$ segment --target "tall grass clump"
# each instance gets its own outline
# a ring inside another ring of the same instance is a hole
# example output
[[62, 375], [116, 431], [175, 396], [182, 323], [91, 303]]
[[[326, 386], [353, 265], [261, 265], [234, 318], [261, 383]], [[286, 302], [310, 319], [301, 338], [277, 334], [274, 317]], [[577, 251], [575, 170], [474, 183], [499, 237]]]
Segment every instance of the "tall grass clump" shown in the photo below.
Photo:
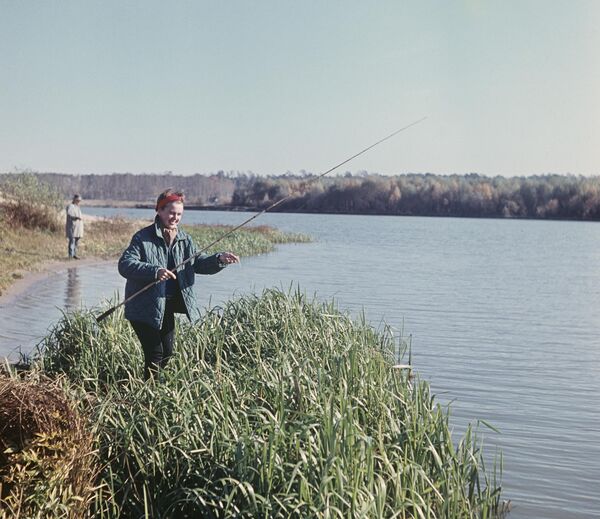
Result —
[[56, 232], [60, 228], [59, 213], [63, 207], [63, 199], [61, 194], [56, 188], [41, 180], [32, 172], [5, 174], [0, 180], [0, 210], [1, 216], [7, 224], [20, 226], [29, 229], [38, 229]]
[[167, 518], [203, 517], [430, 518], [494, 517], [499, 509], [500, 489], [495, 470], [485, 470], [481, 448], [471, 429], [460, 440], [452, 439], [447, 412], [435, 402], [425, 381], [410, 380], [407, 370], [394, 369], [401, 347], [388, 330], [380, 332], [339, 312], [333, 304], [322, 304], [299, 294], [268, 290], [259, 296], [245, 296], [207, 313], [204, 319], [192, 326], [179, 322], [175, 357], [163, 373], [162, 382], [144, 382], [141, 349], [128, 323], [117, 312], [98, 327], [90, 314], [66, 315], [47, 339], [38, 361], [39, 369], [51, 377], [63, 376], [79, 388], [81, 407], [91, 419], [102, 466], [92, 512], [96, 517]]

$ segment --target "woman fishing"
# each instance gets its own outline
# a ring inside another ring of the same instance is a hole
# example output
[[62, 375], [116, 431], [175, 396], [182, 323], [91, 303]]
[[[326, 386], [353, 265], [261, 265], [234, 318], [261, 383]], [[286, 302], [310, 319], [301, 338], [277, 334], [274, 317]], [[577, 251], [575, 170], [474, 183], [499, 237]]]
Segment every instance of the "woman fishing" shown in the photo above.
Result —
[[160, 281], [125, 304], [125, 317], [130, 321], [143, 349], [145, 364], [145, 378], [152, 376], [165, 366], [172, 355], [175, 331], [175, 313], [184, 313], [192, 322], [200, 317], [193, 288], [196, 274], [216, 274], [229, 264], [240, 262], [238, 256], [230, 252], [223, 252], [212, 255], [199, 255], [174, 272], [176, 266], [195, 255], [197, 250], [190, 236], [178, 227], [184, 208], [184, 194], [169, 189], [158, 195], [155, 222], [135, 233], [128, 248], [123, 252], [118, 264], [119, 273], [127, 279], [125, 290], [126, 299], [153, 281]]

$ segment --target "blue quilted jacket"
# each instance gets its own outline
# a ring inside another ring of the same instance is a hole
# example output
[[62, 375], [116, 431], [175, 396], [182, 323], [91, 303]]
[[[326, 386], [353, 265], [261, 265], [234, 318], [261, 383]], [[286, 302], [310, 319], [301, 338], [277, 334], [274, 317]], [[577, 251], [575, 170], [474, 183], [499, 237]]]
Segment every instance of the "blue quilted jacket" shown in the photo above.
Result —
[[[123, 252], [118, 264], [119, 273], [126, 278], [125, 299], [156, 279], [159, 268], [167, 268], [167, 260], [168, 248], [156, 219], [154, 223], [135, 233], [128, 248]], [[125, 304], [125, 318], [131, 321], [140, 321], [149, 325], [156, 329], [160, 329], [165, 311], [166, 297], [166, 283], [161, 281]], [[200, 317], [193, 288], [196, 274], [213, 274], [222, 270], [216, 254], [209, 256], [200, 256], [186, 264], [176, 272], [177, 280], [185, 307], [185, 312], [190, 320], [194, 321]], [[196, 248], [190, 236], [179, 229], [172, 248], [176, 265], [196, 253]]]

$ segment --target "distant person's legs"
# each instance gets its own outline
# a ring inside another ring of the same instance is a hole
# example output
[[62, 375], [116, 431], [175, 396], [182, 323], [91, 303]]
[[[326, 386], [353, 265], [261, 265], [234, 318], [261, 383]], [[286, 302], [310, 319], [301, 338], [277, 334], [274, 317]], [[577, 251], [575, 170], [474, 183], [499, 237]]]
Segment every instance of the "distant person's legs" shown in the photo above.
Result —
[[78, 259], [77, 256], [77, 249], [79, 238], [69, 238], [68, 250], [69, 258], [73, 258]]

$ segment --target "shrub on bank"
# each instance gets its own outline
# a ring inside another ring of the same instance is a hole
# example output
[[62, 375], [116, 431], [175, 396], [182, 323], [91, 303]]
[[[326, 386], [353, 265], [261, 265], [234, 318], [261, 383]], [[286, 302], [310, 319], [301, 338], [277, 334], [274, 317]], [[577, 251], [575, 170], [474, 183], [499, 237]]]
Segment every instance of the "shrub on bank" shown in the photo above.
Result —
[[3, 219], [11, 225], [21, 226], [30, 229], [36, 229], [56, 231], [60, 228], [59, 213], [63, 207], [63, 197], [56, 188], [41, 180], [33, 173], [26, 172], [4, 175], [0, 179], [0, 212]]
[[81, 406], [91, 418], [103, 467], [92, 513], [104, 517], [481, 517], [493, 517], [499, 509], [500, 488], [494, 471], [484, 471], [482, 453], [471, 430], [456, 443], [451, 436], [447, 414], [434, 400], [425, 381], [411, 381], [406, 370], [393, 369], [403, 349], [388, 332], [379, 332], [338, 312], [333, 305], [308, 301], [304, 295], [268, 290], [260, 296], [247, 296], [228, 303], [222, 310], [213, 310], [194, 326], [178, 322], [177, 354], [163, 374], [161, 384], [142, 381], [142, 352], [130, 327], [118, 312], [98, 326], [90, 314], [67, 315], [53, 330], [38, 361], [40, 369], [50, 376], [66, 375], [71, 385], [94, 398], [81, 398]]

